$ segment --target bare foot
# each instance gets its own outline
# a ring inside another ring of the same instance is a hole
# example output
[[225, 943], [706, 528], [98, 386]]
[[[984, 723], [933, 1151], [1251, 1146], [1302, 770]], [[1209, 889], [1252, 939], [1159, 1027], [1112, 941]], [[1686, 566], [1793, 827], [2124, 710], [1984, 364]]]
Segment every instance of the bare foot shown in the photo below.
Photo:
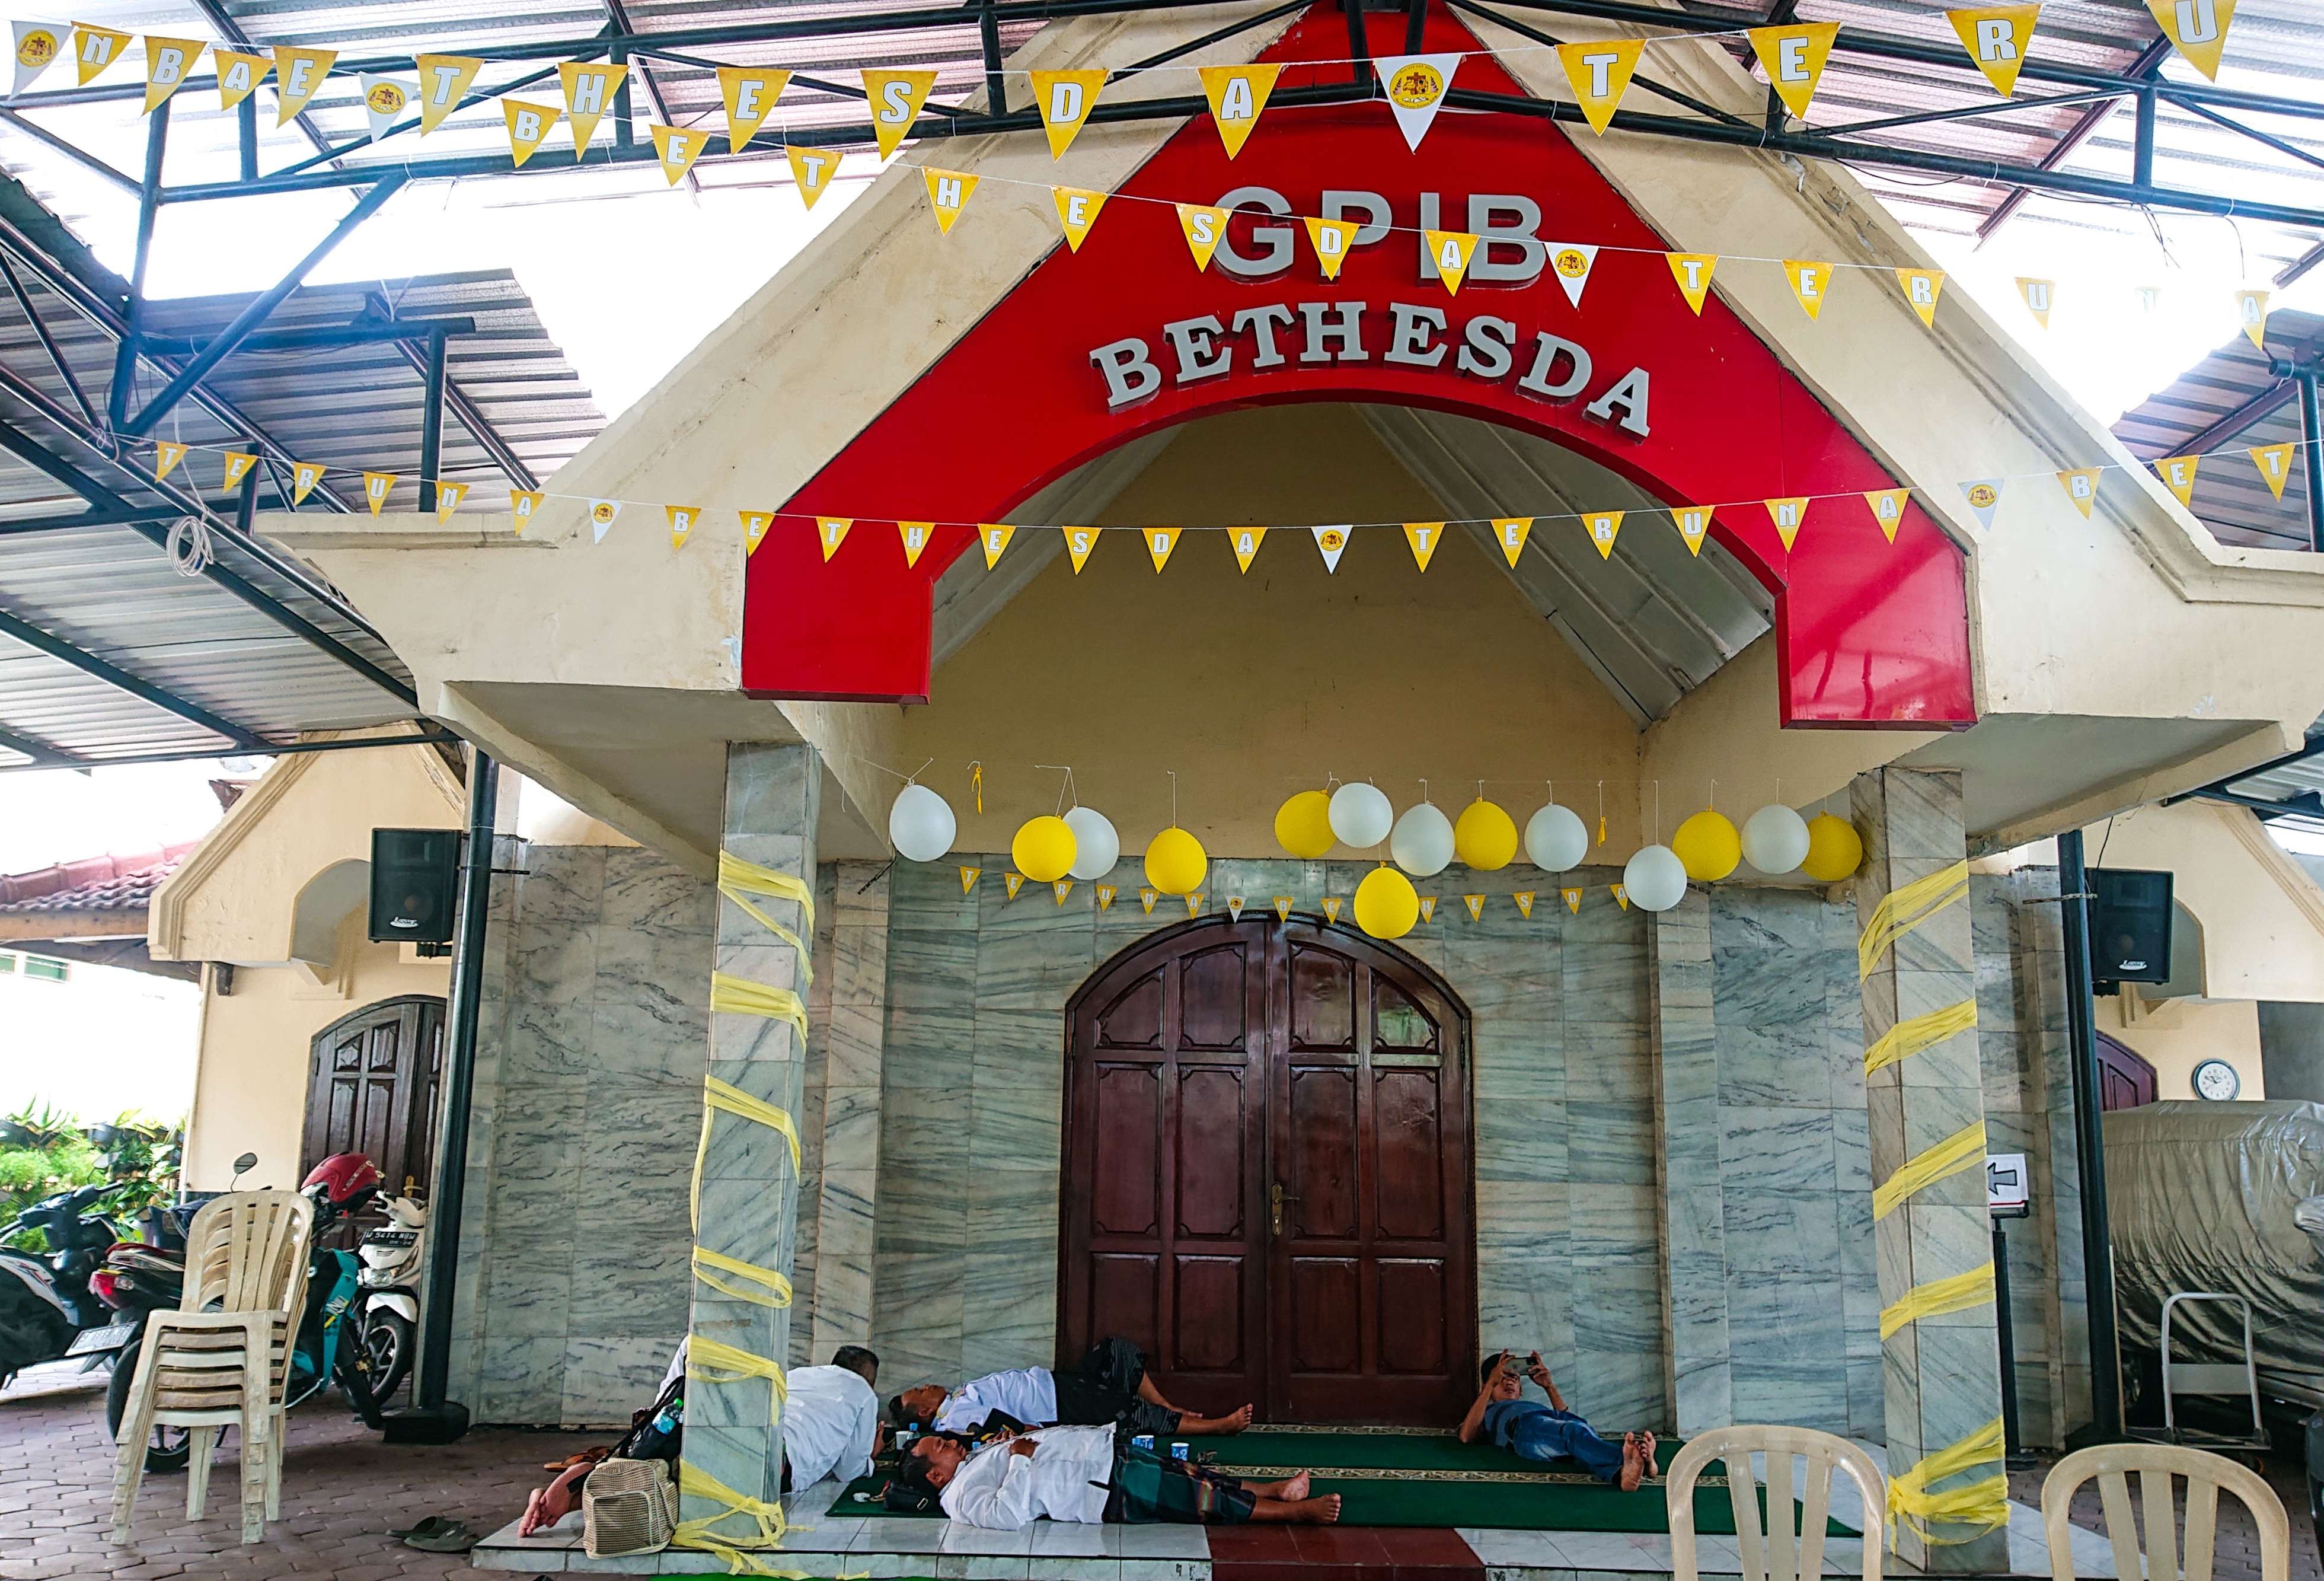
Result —
[[1340, 1495], [1333, 1494], [1299, 1500], [1294, 1503], [1291, 1520], [1304, 1523], [1328, 1524], [1336, 1523], [1340, 1518], [1342, 1500]]
[[1657, 1443], [1654, 1434], [1649, 1430], [1641, 1430], [1645, 1480], [1650, 1482], [1658, 1475]]
[[1253, 1490], [1263, 1496], [1285, 1502], [1299, 1502], [1309, 1498], [1311, 1482], [1310, 1474], [1303, 1472], [1292, 1477], [1258, 1487]]
[[1626, 1493], [1636, 1492], [1645, 1478], [1647, 1463], [1637, 1433], [1627, 1433], [1623, 1441], [1623, 1462], [1617, 1482], [1618, 1488]]
[[525, 1511], [520, 1521], [518, 1534], [521, 1538], [528, 1538], [533, 1535], [547, 1523], [541, 1516], [540, 1508], [545, 1490], [537, 1488], [530, 1492]]
[[1247, 1404], [1233, 1412], [1217, 1419], [1194, 1416], [1182, 1417], [1178, 1431], [1185, 1436], [1221, 1436], [1239, 1433], [1250, 1426], [1253, 1409]]

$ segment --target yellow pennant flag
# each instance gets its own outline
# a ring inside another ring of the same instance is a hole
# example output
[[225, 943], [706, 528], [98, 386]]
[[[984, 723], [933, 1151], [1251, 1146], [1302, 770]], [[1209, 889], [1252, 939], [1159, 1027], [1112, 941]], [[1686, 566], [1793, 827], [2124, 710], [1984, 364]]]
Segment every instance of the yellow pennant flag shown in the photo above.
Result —
[[1070, 249], [1076, 253], [1098, 217], [1108, 194], [1087, 190], [1059, 187], [1052, 189], [1055, 204]]
[[1893, 544], [1901, 523], [1903, 511], [1910, 496], [1911, 490], [1907, 487], [1866, 492], [1863, 496], [1888, 542]]
[[649, 126], [660, 167], [669, 186], [675, 187], [685, 178], [693, 164], [708, 146], [712, 134], [701, 128], [681, 128], [657, 122]]
[[829, 150], [787, 144], [784, 150], [805, 208], [811, 209], [825, 190], [840, 165], [840, 155]]
[[1279, 921], [1287, 922], [1294, 902], [1294, 897], [1283, 895], [1272, 896], [1272, 904]]
[[1618, 883], [1609, 886], [1609, 892], [1624, 911], [1629, 909], [1626, 888], [1623, 884]]
[[1232, 546], [1241, 572], [1247, 574], [1268, 531], [1265, 527], [1245, 526], [1231, 530]]
[[2147, 8], [2174, 48], [2209, 79], [2216, 80], [2226, 34], [2234, 19], [2237, 0], [2147, 0]]
[[1575, 98], [1593, 133], [1602, 135], [1627, 89], [1644, 46], [1642, 39], [1559, 44], [1556, 51]]
[[1512, 897], [1523, 917], [1529, 920], [1536, 897], [1536, 891], [1514, 892]]
[[1515, 567], [1528, 538], [1534, 518], [1517, 518], [1492, 519], [1491, 525], [1496, 541], [1510, 568]]
[[1704, 506], [1674, 507], [1671, 512], [1674, 522], [1689, 549], [1690, 554], [1698, 557], [1713, 513], [1713, 507]]
[[1205, 896], [1200, 892], [1187, 893], [1184, 898], [1189, 918], [1194, 917], [1200, 913]]
[[1971, 59], [2002, 96], [2011, 97], [2040, 11], [2039, 4], [2020, 4], [1950, 11], [1945, 14]]
[[336, 50], [275, 46], [273, 52], [278, 99], [278, 128], [287, 125], [301, 113], [327, 76], [338, 54]]
[[1010, 870], [1004, 874], [1004, 883], [1007, 898], [1012, 901], [1018, 896], [1024, 881], [1023, 874]]
[[1418, 897], [1421, 920], [1425, 921], [1433, 921], [1434, 912], [1437, 904], [1437, 897], [1431, 895]]
[[1403, 530], [1418, 569], [1425, 574], [1446, 523], [1440, 522], [1407, 522], [1403, 524]]
[[380, 514], [399, 475], [395, 473], [366, 470], [362, 475], [364, 493], [371, 513], [375, 516]]
[[628, 65], [567, 62], [558, 66], [567, 114], [573, 134], [576, 160], [585, 153], [599, 119], [611, 108], [628, 71]]
[[254, 453], [227, 450], [224, 457], [224, 471], [222, 487], [228, 492], [235, 489], [256, 465], [259, 458]]
[[2058, 472], [2057, 476], [2071, 501], [2086, 519], [2090, 517], [2097, 495], [2102, 469], [2093, 467]]
[[1763, 503], [1786, 551], [1790, 550], [1803, 524], [1809, 502], [1806, 497], [1768, 498]]
[[1053, 881], [1052, 886], [1056, 906], [1063, 907], [1074, 886], [1074, 881], [1066, 879]]
[[182, 83], [207, 45], [204, 40], [169, 38], [148, 34], [143, 39], [147, 62], [147, 78], [143, 111], [148, 115], [168, 99]]
[[1336, 896], [1326, 896], [1323, 899], [1322, 905], [1328, 922], [1336, 923], [1343, 903], [1342, 898]]
[[1560, 890], [1561, 898], [1571, 914], [1578, 914], [1584, 891], [1577, 887], [1564, 887]]
[[1141, 530], [1157, 573], [1160, 573], [1167, 563], [1183, 530], [1179, 528], [1151, 527]]
[[2045, 329], [2049, 327], [2053, 303], [2055, 282], [2049, 280], [2017, 276], [2015, 282], [2025, 305], [2040, 325]]
[[1098, 911], [1102, 912], [1110, 909], [1118, 893], [1117, 886], [1103, 884], [1097, 884], [1093, 892]]
[[1946, 276], [1941, 271], [1898, 268], [1895, 273], [1910, 305], [1926, 328], [1932, 328], [1939, 297]]
[[1064, 70], [1035, 70], [1028, 73], [1032, 90], [1055, 160], [1061, 157], [1080, 132], [1110, 74], [1103, 69]]
[[273, 69], [273, 60], [263, 55], [214, 48], [212, 55], [213, 66], [217, 74], [221, 110], [231, 110], [247, 97]]
[[1718, 260], [1717, 254], [1681, 253], [1666, 253], [1665, 257], [1674, 280], [1692, 311], [1699, 317], [1702, 310]]
[[1584, 525], [1592, 544], [1601, 555], [1601, 559], [1609, 559], [1625, 512], [1588, 513], [1583, 518]]
[[327, 469], [317, 464], [293, 463], [293, 506], [300, 504], [319, 482]]
[[2271, 293], [2266, 290], [2245, 289], [2235, 292], [2238, 322], [2255, 347], [2264, 354], [2264, 338]]
[[1463, 894], [1462, 898], [1472, 922], [1480, 920], [1482, 910], [1487, 897], [1482, 894]]
[[937, 78], [936, 70], [925, 69], [863, 69], [861, 76], [881, 160], [891, 157], [908, 134]]
[[1158, 892], [1150, 887], [1141, 887], [1139, 893], [1141, 904], [1145, 914], [1150, 915], [1158, 898]]
[[79, 85], [86, 86], [120, 58], [129, 39], [127, 33], [83, 23], [74, 23], [73, 40]]
[[730, 66], [718, 68], [717, 73], [732, 153], [740, 153], [760, 129], [791, 78], [790, 70], [778, 68]]
[[528, 526], [545, 498], [545, 492], [512, 490], [510, 497], [513, 532], [521, 536]]
[[824, 561], [827, 563], [842, 544], [852, 528], [853, 519], [816, 517], [819, 541]]
[[1786, 279], [1801, 305], [1812, 320], [1819, 319], [1834, 267], [1831, 263], [1806, 260], [1784, 260], [1783, 266]]
[[1065, 526], [1061, 528], [1075, 575], [1080, 574], [1092, 552], [1099, 532], [1097, 528], [1083, 526]]
[[170, 441], [156, 441], [156, 452], [153, 476], [156, 481], [165, 479], [171, 471], [181, 461], [188, 451], [188, 447], [182, 444]]
[[2295, 445], [2290, 442], [2249, 448], [2247, 452], [2264, 477], [2275, 499], [2281, 501], [2287, 482]]
[[1200, 75], [1213, 119], [1229, 160], [1235, 158], [1259, 119], [1283, 67], [1279, 63], [1200, 68]]
[[770, 527], [773, 517], [770, 512], [742, 510], [737, 513], [742, 532], [746, 559], [754, 553], [765, 538]]
[[429, 54], [414, 56], [420, 81], [420, 134], [424, 136], [436, 129], [447, 116], [461, 105], [483, 63], [482, 58]]
[[1206, 269], [1223, 234], [1229, 211], [1222, 208], [1178, 203], [1175, 208], [1190, 250], [1199, 272]]
[[471, 486], [464, 482], [439, 481], [437, 485], [436, 514], [439, 524], [447, 523]]
[[558, 107], [504, 97], [502, 102], [512, 150], [512, 164], [521, 169], [536, 150], [562, 113]]
[[1013, 525], [985, 523], [979, 527], [980, 541], [989, 570], [994, 569], [1011, 539], [1016, 529]]
[[1323, 278], [1335, 280], [1351, 247], [1360, 227], [1358, 222], [1307, 217], [1305, 223]]
[[1806, 120], [1809, 106], [1836, 38], [1838, 24], [1831, 22], [1753, 28], [1746, 31], [1772, 88], [1795, 118]]
[[932, 537], [934, 523], [929, 522], [915, 522], [899, 521], [897, 524], [901, 546], [908, 568], [914, 567]]
[[940, 233], [946, 236], [980, 180], [975, 174], [931, 168], [923, 169], [924, 180]]
[[981, 867], [966, 865], [961, 865], [957, 869], [964, 895], [972, 892], [981, 874]]
[[23, 93], [60, 57], [65, 48], [63, 36], [59, 27], [37, 23], [18, 21], [11, 23], [15, 51], [15, 66], [13, 92]]
[[2200, 458], [2195, 454], [2157, 459], [2153, 465], [2165, 485], [2182, 505], [2191, 506], [2191, 494], [2195, 482]]
[[1456, 294], [1480, 240], [1477, 234], [1425, 229], [1424, 233], [1430, 259], [1450, 294]]
[[700, 507], [679, 505], [666, 505], [666, 515], [673, 549], [682, 548], [698, 521]]

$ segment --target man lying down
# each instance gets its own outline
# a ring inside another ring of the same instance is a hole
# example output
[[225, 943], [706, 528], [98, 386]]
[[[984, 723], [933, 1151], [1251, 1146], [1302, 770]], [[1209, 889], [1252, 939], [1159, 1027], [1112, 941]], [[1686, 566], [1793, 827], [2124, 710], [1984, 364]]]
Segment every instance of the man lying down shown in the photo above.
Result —
[[1339, 1495], [1311, 1496], [1308, 1473], [1273, 1482], [1245, 1481], [1132, 1444], [1127, 1428], [1102, 1425], [1053, 1427], [1025, 1431], [977, 1448], [955, 1435], [939, 1432], [913, 1442], [902, 1475], [936, 1491], [946, 1517], [967, 1525], [1001, 1531], [1019, 1530], [1038, 1518], [1082, 1523], [1149, 1523], [1336, 1522], [1342, 1507]]

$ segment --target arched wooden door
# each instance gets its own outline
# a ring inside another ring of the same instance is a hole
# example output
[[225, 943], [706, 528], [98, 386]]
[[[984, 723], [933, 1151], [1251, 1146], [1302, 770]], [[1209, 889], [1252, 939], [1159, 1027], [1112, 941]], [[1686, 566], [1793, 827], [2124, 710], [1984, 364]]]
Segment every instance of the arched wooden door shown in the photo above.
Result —
[[401, 1194], [410, 1185], [424, 1193], [429, 1186], [436, 1106], [447, 1002], [432, 995], [405, 995], [375, 1003], [351, 1013], [316, 1034], [310, 1045], [310, 1077], [302, 1145], [301, 1177], [323, 1158], [343, 1151], [364, 1152], [381, 1169], [384, 1191]]
[[1120, 1333], [1147, 1350], [1158, 1384], [1179, 1404], [1215, 1413], [1250, 1401], [1261, 1420], [1445, 1425], [1473, 1398], [1477, 1347], [1467, 1013], [1448, 988], [1403, 952], [1313, 920], [1206, 919], [1145, 939], [1099, 969], [1069, 1005], [1060, 1246], [1060, 1361], [1070, 1362], [1096, 1337]]

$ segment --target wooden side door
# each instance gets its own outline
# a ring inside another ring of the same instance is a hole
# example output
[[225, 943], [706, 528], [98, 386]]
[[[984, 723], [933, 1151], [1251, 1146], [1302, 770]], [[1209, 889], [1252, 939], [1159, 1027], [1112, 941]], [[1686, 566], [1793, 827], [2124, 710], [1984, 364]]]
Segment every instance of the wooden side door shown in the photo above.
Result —
[[432, 1162], [436, 1100], [442, 1053], [445, 1001], [432, 996], [411, 995], [379, 1002], [343, 1018], [315, 1036], [310, 1048], [310, 1076], [300, 1166], [302, 1179], [323, 1157], [355, 1151], [370, 1157], [382, 1171], [383, 1191], [426, 1190]]
[[1069, 1006], [1060, 1260], [1060, 1364], [1069, 1364], [1095, 1339], [1118, 1334], [1145, 1350], [1157, 1385], [1178, 1405], [1213, 1414], [1250, 1402], [1263, 1420], [1269, 1417], [1264, 1299], [1267, 1239], [1263, 1183], [1268, 991], [1267, 928], [1257, 920], [1194, 922], [1146, 941], [1100, 971]]
[[1271, 1041], [1268, 1318], [1277, 1419], [1443, 1426], [1473, 1398], [1476, 1333], [1465, 1022], [1445, 995], [1399, 956], [1337, 929], [1298, 920], [1272, 931]]
[[2101, 1031], [2096, 1034], [2100, 1105], [2102, 1112], [2147, 1105], [2158, 1102], [2159, 1075], [2153, 1065], [2123, 1043]]

